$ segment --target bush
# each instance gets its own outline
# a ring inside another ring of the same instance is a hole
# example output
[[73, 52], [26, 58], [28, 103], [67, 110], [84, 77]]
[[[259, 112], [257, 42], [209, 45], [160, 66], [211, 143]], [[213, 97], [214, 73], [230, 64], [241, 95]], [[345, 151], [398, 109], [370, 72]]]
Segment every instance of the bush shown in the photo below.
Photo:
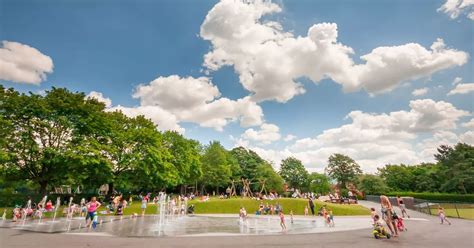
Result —
[[474, 203], [474, 194], [464, 194], [442, 193], [425, 193], [405, 192], [392, 192], [385, 194], [388, 196], [410, 196], [419, 199], [442, 202], [463, 202]]

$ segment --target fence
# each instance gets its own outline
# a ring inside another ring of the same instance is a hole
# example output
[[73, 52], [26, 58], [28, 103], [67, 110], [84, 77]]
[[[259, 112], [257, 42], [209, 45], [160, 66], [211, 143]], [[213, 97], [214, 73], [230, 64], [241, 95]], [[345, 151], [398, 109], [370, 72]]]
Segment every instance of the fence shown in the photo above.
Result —
[[[421, 212], [427, 214], [434, 215], [438, 215], [438, 211], [439, 207], [443, 208], [446, 216], [450, 217], [468, 219], [474, 219], [474, 203], [447, 202], [439, 201], [431, 201], [409, 197], [402, 197], [407, 208]], [[371, 195], [367, 195], [366, 200], [379, 203], [380, 201], [380, 196]], [[389, 197], [392, 204], [396, 206], [397, 204], [395, 197]]]

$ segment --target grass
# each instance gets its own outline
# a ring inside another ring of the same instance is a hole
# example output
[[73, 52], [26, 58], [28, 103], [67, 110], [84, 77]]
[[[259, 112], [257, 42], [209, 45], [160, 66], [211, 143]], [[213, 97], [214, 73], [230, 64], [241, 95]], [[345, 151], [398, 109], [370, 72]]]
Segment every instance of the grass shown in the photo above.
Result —
[[[248, 213], [252, 214], [256, 212], [259, 206], [260, 201], [245, 198], [245, 199], [240, 198], [222, 199], [212, 198], [206, 202], [202, 202], [195, 200], [189, 203], [195, 205], [195, 213], [202, 214], [213, 213], [238, 214], [239, 210], [241, 206], [245, 207]], [[314, 201], [315, 205], [315, 212], [323, 205], [332, 210], [334, 215], [367, 215], [371, 212], [366, 208], [359, 205], [346, 205], [326, 203], [318, 201]], [[305, 206], [307, 206], [308, 202], [307, 200], [302, 199], [282, 198], [284, 199], [272, 200], [274, 201], [266, 200], [263, 201], [265, 205], [268, 203], [274, 205], [278, 202], [283, 207], [284, 213], [288, 214], [291, 209], [295, 215], [303, 215]]]
[[[455, 204], [457, 205], [446, 203], [439, 203], [441, 204], [431, 206], [430, 211], [431, 215], [437, 215], [438, 213], [438, 207], [440, 206], [444, 208], [445, 216], [450, 217], [468, 219], [474, 220], [474, 204]], [[425, 213], [427, 210], [426, 208]]]
[[[241, 206], [244, 206], [249, 214], [255, 213], [258, 208], [260, 201], [249, 199], [236, 198], [226, 199], [211, 198], [208, 202], [202, 202], [198, 200], [192, 200], [188, 202], [188, 205], [193, 204], [195, 205], [195, 214], [238, 214]], [[323, 205], [332, 210], [334, 215], [367, 215], [371, 212], [366, 208], [359, 205], [346, 205], [326, 203], [314, 200], [316, 212]], [[274, 205], [278, 202], [282, 206], [285, 213], [288, 214], [291, 209], [295, 215], [303, 215], [305, 206], [307, 206], [307, 200], [299, 199], [284, 198], [272, 201], [268, 200], [263, 200], [264, 204], [268, 203]], [[136, 213], [141, 215], [140, 202], [135, 202], [131, 205], [124, 209], [124, 215], [130, 215]], [[146, 211], [146, 214], [157, 214], [157, 207], [153, 204], [148, 204]], [[3, 213], [4, 209], [7, 209], [7, 218], [12, 219], [12, 208], [0, 208], [0, 217]], [[43, 218], [52, 218], [54, 213], [48, 212], [43, 215]], [[65, 217], [62, 213], [64, 207], [61, 207], [57, 213], [57, 217]], [[99, 215], [104, 215], [99, 212], [106, 210], [103, 205], [98, 211]]]

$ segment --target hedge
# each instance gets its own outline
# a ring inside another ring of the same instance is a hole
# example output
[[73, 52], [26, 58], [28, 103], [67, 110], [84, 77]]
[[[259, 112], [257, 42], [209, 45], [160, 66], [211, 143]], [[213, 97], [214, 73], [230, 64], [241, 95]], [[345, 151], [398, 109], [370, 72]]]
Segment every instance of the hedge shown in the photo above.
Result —
[[425, 200], [441, 202], [459, 202], [474, 203], [474, 194], [464, 194], [442, 193], [431, 193], [427, 192], [423, 193], [411, 192], [391, 192], [384, 195], [391, 196], [408, 196], [413, 197], [417, 199], [421, 199]]

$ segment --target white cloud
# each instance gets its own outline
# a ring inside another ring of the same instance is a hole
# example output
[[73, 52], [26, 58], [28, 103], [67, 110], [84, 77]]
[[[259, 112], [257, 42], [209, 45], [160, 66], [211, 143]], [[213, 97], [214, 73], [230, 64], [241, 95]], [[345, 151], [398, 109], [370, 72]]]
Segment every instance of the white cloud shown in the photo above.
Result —
[[284, 141], [287, 142], [294, 140], [296, 138], [297, 138], [295, 135], [289, 134], [286, 136], [285, 135]]
[[426, 88], [421, 88], [413, 90], [412, 95], [415, 96], [421, 96], [427, 94], [428, 90], [428, 88], [424, 87]]
[[429, 76], [438, 71], [467, 63], [468, 53], [447, 48], [442, 39], [437, 39], [429, 50], [416, 43], [411, 43], [399, 46], [376, 48], [369, 53], [360, 57], [365, 64], [355, 64], [350, 56], [354, 53], [353, 49], [337, 42], [338, 32], [336, 23], [322, 23], [314, 25], [308, 30], [307, 36], [301, 36], [295, 37], [292, 33], [284, 31], [279, 23], [265, 20], [264, 16], [280, 12], [281, 8], [277, 5], [268, 1], [255, 1], [248, 3], [242, 1], [222, 0], [211, 9], [202, 25], [200, 34], [202, 38], [211, 42], [212, 50], [204, 56], [204, 66], [213, 72], [224, 66], [233, 66], [244, 88], [252, 93], [252, 99], [257, 101], [270, 100], [285, 102], [297, 95], [305, 93], [302, 83], [297, 82], [297, 78], [306, 77], [316, 83], [325, 78], [329, 78], [342, 85], [345, 91], [354, 91], [363, 89], [373, 94], [390, 91], [404, 81], [417, 79]]
[[15, 42], [6, 41], [2, 41], [2, 47], [0, 47], [0, 79], [20, 83], [33, 84], [38, 85], [47, 78], [45, 74], [53, 72], [53, 60], [48, 56], [43, 54], [36, 49], [27, 45]]
[[135, 117], [141, 115], [149, 119], [156, 124], [158, 129], [162, 131], [171, 130], [177, 131], [181, 133], [185, 133], [185, 129], [179, 126], [177, 117], [165, 110], [158, 106], [147, 106], [129, 107], [125, 107], [118, 105], [107, 110], [110, 111], [117, 111], [117, 110], [122, 112], [126, 115], [130, 117]]
[[455, 85], [461, 82], [462, 80], [462, 78], [461, 77], [457, 77], [453, 80], [452, 85]]
[[263, 144], [269, 144], [275, 141], [278, 141], [281, 137], [278, 126], [273, 124], [264, 123], [260, 126], [260, 130], [256, 130], [252, 128], [248, 129], [243, 133], [241, 137], [245, 140], [249, 140], [253, 141], [260, 142]]
[[106, 108], [110, 108], [112, 106], [112, 102], [110, 98], [104, 97], [102, 93], [94, 91], [91, 91], [87, 96], [86, 94], [86, 98], [91, 98], [95, 99], [100, 102], [104, 103]]
[[[247, 147], [256, 151], [263, 157], [272, 161], [277, 165], [283, 157], [294, 156], [303, 161], [306, 167], [321, 172], [326, 165], [328, 157], [334, 153], [343, 153], [355, 159], [365, 171], [374, 172], [376, 168], [389, 163], [405, 163], [410, 164], [433, 161], [433, 155], [440, 144], [454, 144], [464, 138], [458, 138], [456, 134], [451, 131], [456, 129], [456, 123], [462, 117], [470, 114], [466, 111], [457, 109], [452, 104], [441, 101], [436, 102], [430, 99], [410, 101], [410, 111], [400, 111], [378, 114], [355, 111], [350, 112], [347, 117], [351, 122], [336, 128], [327, 129], [313, 139], [309, 137], [297, 140], [280, 151], [251, 145]], [[465, 133], [464, 140], [469, 140], [471, 136]], [[429, 137], [417, 143], [419, 137]]]
[[446, 2], [436, 11], [441, 12], [443, 12], [448, 15], [451, 19], [455, 19], [459, 17], [460, 14], [465, 13], [469, 19], [474, 20], [474, 0], [446, 0]]
[[[150, 116], [154, 113], [159, 112], [168, 112], [162, 117], [169, 121], [165, 126], [170, 126], [176, 129], [175, 123], [184, 122], [190, 122], [198, 124], [203, 127], [211, 127], [217, 130], [222, 131], [227, 124], [234, 121], [239, 121], [242, 127], [246, 127], [259, 125], [263, 123], [263, 112], [260, 106], [247, 97], [235, 100], [222, 97], [217, 87], [213, 85], [210, 79], [206, 77], [195, 78], [191, 77], [183, 78], [176, 75], [172, 75], [167, 77], [160, 77], [147, 84], [138, 85], [132, 97], [140, 99], [140, 105], [135, 112], [153, 111], [145, 116]], [[134, 111], [128, 109], [130, 113]]]
[[457, 84], [455, 88], [451, 90], [448, 94], [449, 97], [449, 95], [462, 94], [466, 94], [470, 92], [474, 91], [474, 83], [459, 83], [461, 84]]
[[462, 124], [461, 125], [461, 126], [466, 128], [470, 128], [474, 129], [474, 118], [471, 119], [471, 120]]
[[460, 135], [460, 140], [465, 143], [469, 144], [474, 145], [474, 132], [472, 131], [468, 131]]

